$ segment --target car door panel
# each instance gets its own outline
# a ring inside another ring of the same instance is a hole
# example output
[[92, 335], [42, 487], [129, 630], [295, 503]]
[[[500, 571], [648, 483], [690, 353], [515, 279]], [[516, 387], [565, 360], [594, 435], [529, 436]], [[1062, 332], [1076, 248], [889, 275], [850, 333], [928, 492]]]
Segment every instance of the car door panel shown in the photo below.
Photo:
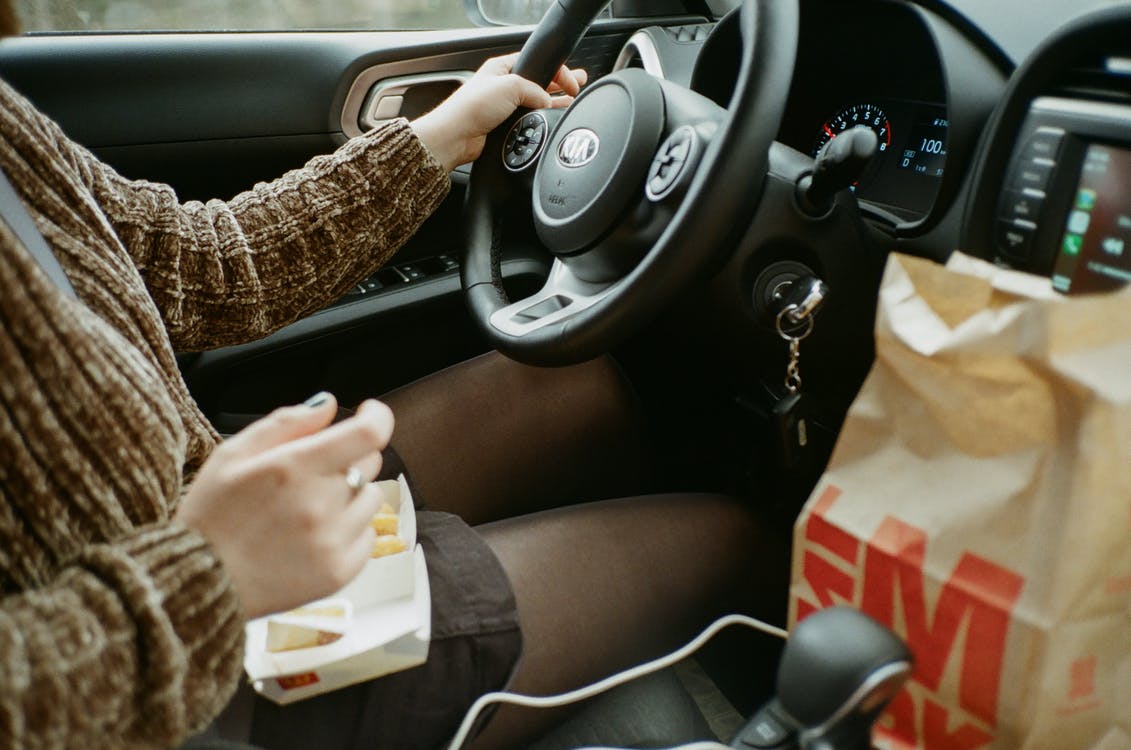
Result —
[[[161, 168], [158, 161], [191, 146], [198, 156], [215, 146], [226, 169], [242, 171], [241, 160], [229, 161], [230, 142], [272, 139], [267, 149], [287, 150], [288, 139], [312, 139], [291, 150], [301, 152], [316, 144], [327, 151], [360, 132], [359, 111], [372, 87], [392, 77], [444, 74], [464, 75], [478, 67], [485, 58], [519, 49], [527, 30], [472, 29], [434, 32], [329, 32], [40, 35], [5, 40], [0, 46], [0, 74], [60, 124], [69, 135], [118, 167], [133, 148], [148, 149], [122, 172], [130, 177], [153, 178], [148, 169]], [[609, 71], [623, 42], [638, 24], [620, 21], [603, 23], [581, 44], [569, 62], [599, 75]], [[167, 170], [174, 188], [208, 166], [186, 158], [181, 169]], [[410, 115], [428, 107], [443, 90], [435, 90], [404, 113]], [[252, 168], [245, 173], [262, 177]]]
[[[56, 120], [69, 135], [127, 176], [172, 184], [181, 199], [226, 198], [333, 149], [392, 109], [373, 112], [374, 90], [402, 97], [396, 114], [414, 116], [434, 106], [487, 57], [519, 49], [528, 29], [493, 28], [430, 32], [336, 32], [32, 35], [0, 43], [0, 75]], [[275, 405], [304, 398], [312, 388], [334, 387], [344, 401], [378, 393], [487, 349], [463, 306], [457, 271], [448, 261], [461, 253], [460, 216], [466, 169], [455, 172], [450, 198], [392, 261], [401, 268], [426, 268], [428, 272], [407, 281], [390, 271], [350, 297], [257, 343], [184, 357], [181, 365], [197, 401], [222, 429], [238, 426], [240, 414], [259, 413]], [[641, 24], [616, 20], [598, 25], [569, 61], [596, 76], [609, 72], [623, 43]], [[503, 274], [517, 293], [531, 293], [549, 266], [537, 249], [508, 258]]]

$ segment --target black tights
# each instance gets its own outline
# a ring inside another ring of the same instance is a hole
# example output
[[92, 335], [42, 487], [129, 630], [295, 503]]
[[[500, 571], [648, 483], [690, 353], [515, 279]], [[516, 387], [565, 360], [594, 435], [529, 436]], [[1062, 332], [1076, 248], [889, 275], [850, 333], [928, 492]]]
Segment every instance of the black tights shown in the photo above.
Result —
[[[545, 370], [518, 365], [498, 355], [487, 355], [387, 395], [397, 420], [393, 444], [411, 473], [415, 489], [430, 509], [457, 513], [475, 525], [500, 560], [515, 590], [524, 639], [524, 654], [511, 689], [529, 694], [550, 694], [569, 690], [664, 652], [685, 641], [715, 617], [729, 611], [778, 614], [784, 610], [788, 578], [788, 542], [739, 501], [718, 495], [682, 494], [639, 496], [580, 504], [576, 502], [639, 493], [647, 473], [639, 420], [631, 394], [615, 366], [607, 358], [571, 368]], [[502, 708], [474, 744], [475, 750], [518, 747], [561, 716], [550, 712]]]
[[[396, 456], [386, 473], [406, 466], [414, 494], [428, 509], [459, 514], [484, 538], [506, 571], [516, 596], [525, 650], [510, 690], [539, 695], [564, 692], [673, 649], [722, 613], [736, 611], [782, 620], [788, 584], [788, 538], [760, 521], [749, 505], [725, 496], [704, 494], [643, 495], [648, 475], [642, 428], [631, 391], [611, 360], [603, 359], [574, 367], [548, 370], [521, 366], [493, 353], [451, 368], [385, 396], [397, 419], [393, 440]], [[503, 708], [495, 713], [473, 745], [474, 750], [515, 750], [563, 718], [562, 712]]]

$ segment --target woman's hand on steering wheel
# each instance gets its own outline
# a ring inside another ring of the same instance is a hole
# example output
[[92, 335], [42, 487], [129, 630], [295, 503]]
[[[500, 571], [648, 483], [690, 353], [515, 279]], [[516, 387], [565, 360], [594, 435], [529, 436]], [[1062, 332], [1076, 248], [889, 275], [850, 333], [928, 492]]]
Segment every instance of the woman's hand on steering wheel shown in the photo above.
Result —
[[[436, 108], [412, 122], [412, 129], [437, 160], [449, 171], [460, 165], [476, 160], [482, 151], [487, 135], [502, 123], [520, 106], [531, 109], [567, 107], [588, 79], [583, 69], [572, 70], [563, 65], [558, 71], [548, 89], [543, 89], [536, 84], [511, 72], [518, 57], [516, 53], [488, 59], [472, 77]], [[552, 92], [561, 92], [563, 96], [551, 97]]]
[[[770, 157], [792, 83], [800, 20], [798, 0], [745, 0], [734, 16], [742, 41], [735, 88], [726, 108], [687, 86], [629, 66], [590, 83], [562, 116], [531, 115], [520, 130], [501, 126], [490, 134], [468, 182], [464, 205], [465, 245], [461, 265], [461, 281], [474, 321], [493, 347], [517, 361], [540, 366], [575, 364], [612, 350], [723, 263], [761, 215], [776, 221], [777, 211], [759, 212], [764, 187], [771, 182]], [[513, 69], [544, 84], [578, 46], [607, 0], [555, 0], [528, 39]], [[542, 288], [514, 301], [504, 285], [503, 259], [514, 254], [523, 257], [539, 245], [553, 256]], [[521, 205], [530, 202], [530, 222], [522, 221]]]

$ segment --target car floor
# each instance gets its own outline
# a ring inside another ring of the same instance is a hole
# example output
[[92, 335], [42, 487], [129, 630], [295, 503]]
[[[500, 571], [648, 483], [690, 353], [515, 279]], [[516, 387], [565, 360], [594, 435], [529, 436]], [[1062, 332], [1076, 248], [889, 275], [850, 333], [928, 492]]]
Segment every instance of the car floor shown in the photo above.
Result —
[[680, 662], [673, 667], [676, 676], [694, 702], [710, 728], [714, 739], [727, 743], [746, 722], [747, 718], [736, 709], [698, 662], [693, 657]]
[[745, 721], [702, 668], [694, 659], [686, 659], [671, 667], [637, 679], [613, 689], [591, 700], [575, 714], [546, 735], [528, 746], [527, 750], [571, 750], [588, 747], [617, 748], [664, 748], [704, 740], [728, 741]]

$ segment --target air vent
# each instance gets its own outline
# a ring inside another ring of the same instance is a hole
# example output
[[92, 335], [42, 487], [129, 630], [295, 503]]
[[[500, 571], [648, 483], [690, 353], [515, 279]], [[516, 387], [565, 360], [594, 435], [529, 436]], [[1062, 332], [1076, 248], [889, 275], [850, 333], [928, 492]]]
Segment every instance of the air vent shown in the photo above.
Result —
[[1131, 55], [1096, 57], [1071, 67], [1056, 80], [1051, 88], [1053, 95], [1069, 98], [1094, 100], [1125, 104], [1131, 104]]
[[707, 39], [712, 27], [710, 24], [698, 24], [696, 25], [686, 25], [671, 27], [665, 27], [665, 30], [674, 41], [681, 43], [701, 42]]
[[626, 59], [622, 67], [625, 68], [631, 68], [644, 69], [644, 63], [638, 51], [633, 48], [632, 52]]
[[615, 61], [619, 52], [626, 40], [626, 34], [614, 34], [612, 35], [587, 37], [583, 39], [567, 62], [568, 67], [575, 68], [580, 67], [586, 69], [590, 81], [600, 78], [613, 70]]

